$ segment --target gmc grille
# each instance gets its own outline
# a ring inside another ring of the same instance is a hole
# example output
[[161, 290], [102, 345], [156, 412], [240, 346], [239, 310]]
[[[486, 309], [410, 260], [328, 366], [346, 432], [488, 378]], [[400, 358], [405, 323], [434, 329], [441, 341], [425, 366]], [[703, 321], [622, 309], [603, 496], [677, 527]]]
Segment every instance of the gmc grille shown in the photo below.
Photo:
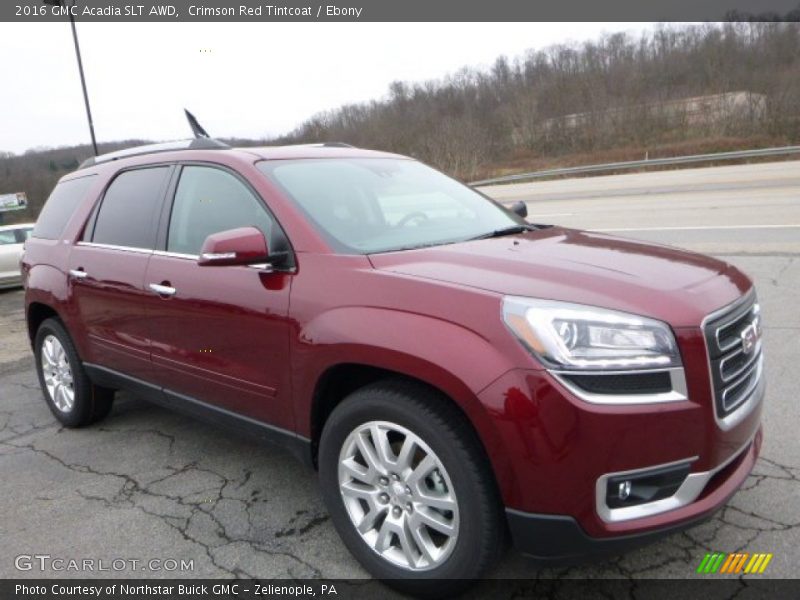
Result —
[[708, 349], [716, 415], [721, 419], [735, 412], [755, 390], [761, 376], [762, 367], [761, 319], [759, 306], [756, 301], [755, 295], [751, 293], [735, 304], [711, 316], [703, 326]]

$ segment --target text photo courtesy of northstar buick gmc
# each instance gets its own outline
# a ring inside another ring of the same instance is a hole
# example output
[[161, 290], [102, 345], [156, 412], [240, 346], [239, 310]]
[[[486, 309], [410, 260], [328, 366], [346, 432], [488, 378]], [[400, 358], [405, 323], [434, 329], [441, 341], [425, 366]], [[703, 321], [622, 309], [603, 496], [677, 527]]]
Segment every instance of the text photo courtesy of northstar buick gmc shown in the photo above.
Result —
[[91, 159], [56, 185], [28, 240], [22, 264], [28, 326], [43, 394], [54, 416], [67, 427], [88, 426], [109, 414], [116, 390], [127, 390], [156, 403], [282, 444], [318, 472], [325, 503], [342, 541], [369, 573], [409, 593], [453, 593], [482, 575], [501, 557], [508, 542], [539, 560], [570, 560], [622, 551], [700, 522], [722, 507], [749, 475], [761, 447], [761, 408], [764, 389], [760, 308], [750, 279], [729, 264], [697, 254], [601, 234], [526, 223], [524, 204], [508, 209], [413, 159], [336, 144], [236, 149], [205, 137], [190, 142], [138, 148]]

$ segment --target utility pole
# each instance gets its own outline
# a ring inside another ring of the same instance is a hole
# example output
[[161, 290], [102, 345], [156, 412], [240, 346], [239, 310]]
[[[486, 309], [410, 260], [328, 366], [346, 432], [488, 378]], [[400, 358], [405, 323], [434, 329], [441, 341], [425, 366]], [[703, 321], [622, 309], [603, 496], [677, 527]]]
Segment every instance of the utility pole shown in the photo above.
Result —
[[[72, 0], [71, 6], [67, 7], [67, 12], [69, 16], [78, 66], [87, 117], [91, 138], [94, 155], [98, 156], [98, 151], [93, 122], [88, 95], [82, 60], [73, 12], [76, 0]], [[65, 6], [64, 0], [43, 0], [44, 4], [55, 6]]]

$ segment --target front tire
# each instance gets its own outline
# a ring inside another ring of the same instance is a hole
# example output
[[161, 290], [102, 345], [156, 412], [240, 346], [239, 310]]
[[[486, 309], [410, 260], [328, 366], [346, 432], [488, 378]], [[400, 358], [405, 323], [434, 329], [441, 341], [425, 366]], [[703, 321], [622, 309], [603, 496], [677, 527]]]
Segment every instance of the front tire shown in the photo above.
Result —
[[75, 428], [85, 426], [101, 420], [110, 412], [113, 403], [114, 391], [92, 383], [85, 371], [69, 334], [58, 319], [52, 318], [44, 320], [38, 329], [34, 342], [35, 361], [40, 384], [45, 399], [53, 415], [66, 427]]
[[405, 380], [393, 380], [370, 385], [351, 394], [334, 410], [325, 425], [320, 442], [319, 465], [322, 494], [336, 528], [349, 550], [371, 574], [405, 593], [432, 596], [456, 594], [485, 573], [501, 554], [505, 544], [505, 525], [496, 486], [481, 445], [466, 418], [442, 396], [426, 386]]

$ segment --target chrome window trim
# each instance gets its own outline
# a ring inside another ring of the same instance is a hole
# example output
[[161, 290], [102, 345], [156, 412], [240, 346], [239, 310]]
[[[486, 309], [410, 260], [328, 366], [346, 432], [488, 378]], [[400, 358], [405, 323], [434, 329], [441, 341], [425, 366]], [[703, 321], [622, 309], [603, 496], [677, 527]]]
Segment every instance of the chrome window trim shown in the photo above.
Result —
[[[159, 250], [157, 250], [152, 253], [156, 256], [175, 258], [194, 261], [199, 260], [200, 256]], [[245, 265], [250, 268], [262, 271], [266, 273], [273, 273], [273, 266], [269, 263], [260, 263]], [[281, 272], [292, 273], [296, 272], [295, 268], [282, 270]]]
[[109, 244], [80, 241], [76, 245], [78, 246], [91, 247], [95, 248], [112, 250], [151, 255], [155, 252], [151, 249], [138, 248], [136, 247], [121, 246]]
[[634, 475], [647, 472], [658, 468], [676, 466], [696, 461], [699, 457], [695, 456], [677, 461], [630, 470], [605, 474], [597, 479], [595, 487], [596, 509], [599, 516], [605, 523], [614, 523], [648, 517], [683, 507], [691, 503], [699, 497], [712, 477], [736, 460], [750, 447], [755, 437], [755, 432], [747, 442], [722, 463], [707, 471], [694, 473], [690, 473], [675, 493], [670, 497], [655, 501], [634, 506], [610, 509], [605, 502], [607, 483], [608, 479], [619, 476]]
[[[199, 260], [200, 256], [166, 251], [157, 250], [152, 253], [157, 256], [175, 258], [195, 261]], [[273, 272], [272, 264], [264, 262], [266, 263], [260, 263], [245, 265], [250, 268], [262, 271], [269, 273]], [[283, 272], [294, 273], [296, 269], [287, 269]]]
[[[549, 370], [555, 379], [565, 387], [574, 395], [588, 403], [604, 405], [633, 405], [676, 402], [688, 400], [688, 394], [684, 368], [679, 366], [667, 369], [627, 370], [603, 371], [581, 371]], [[669, 373], [672, 388], [670, 392], [647, 394], [606, 394], [589, 392], [579, 387], [564, 377], [568, 375], [628, 375], [644, 373], [662, 373], [665, 372]]]
[[152, 253], [157, 256], [176, 258], [198, 261], [200, 257], [198, 255], [187, 254], [174, 252], [167, 251], [157, 250]]

